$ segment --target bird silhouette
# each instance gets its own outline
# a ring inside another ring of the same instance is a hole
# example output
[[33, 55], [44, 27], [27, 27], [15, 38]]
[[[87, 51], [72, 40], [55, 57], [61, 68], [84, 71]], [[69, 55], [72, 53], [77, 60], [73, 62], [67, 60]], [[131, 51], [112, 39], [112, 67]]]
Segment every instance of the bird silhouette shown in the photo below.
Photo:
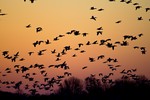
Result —
[[31, 26], [31, 24], [29, 24], [25, 27], [28, 28], [32, 27]]
[[60, 35], [57, 37], [64, 37], [66, 35]]
[[106, 56], [103, 55], [101, 55], [97, 57], [97, 60], [102, 59]]
[[120, 73], [124, 74], [125, 73], [125, 69], [123, 69]]
[[74, 34], [75, 36], [80, 35], [79, 31], [75, 31]]
[[136, 67], [135, 69], [130, 69], [134, 72], [138, 71], [137, 70]]
[[121, 20], [120, 20], [115, 23], [121, 23]]
[[138, 17], [138, 20], [143, 20], [143, 18], [142, 17]]
[[136, 40], [137, 40], [137, 37], [136, 36], [132, 36], [131, 39], [131, 41]]
[[92, 15], [90, 19], [95, 20], [95, 22], [97, 17], [93, 16]]
[[113, 59], [109, 57], [107, 60], [109, 62], [113, 61], [115, 59]]
[[119, 61], [115, 58], [114, 60], [113, 58], [113, 62], [117, 62]]
[[122, 41], [121, 46], [128, 46], [130, 44], [126, 41]]
[[95, 58], [90, 57], [89, 56], [89, 61], [92, 62], [96, 61], [93, 59]]
[[103, 11], [105, 9], [101, 8], [99, 9], [97, 10], [99, 11]]
[[107, 42], [106, 40], [100, 40], [100, 44], [98, 45], [104, 45], [106, 41]]
[[133, 3], [133, 5], [139, 5], [139, 3]]
[[99, 73], [99, 76], [103, 76], [103, 73]]
[[142, 55], [143, 54], [146, 54], [146, 50], [141, 50]]
[[82, 33], [83, 37], [84, 37], [89, 33]]
[[81, 50], [79, 48], [75, 48], [74, 50]]
[[55, 41], [59, 40], [58, 37], [56, 37], [52, 40]]
[[6, 13], [2, 13], [2, 10], [0, 8], [0, 16], [8, 15]]
[[28, 52], [29, 56], [30, 56], [35, 52]]
[[146, 47], [140, 47], [140, 49], [145, 51], [146, 49]]
[[33, 3], [34, 3], [35, 0], [30, 0], [32, 4]]
[[101, 27], [97, 28], [97, 30], [104, 30], [102, 29], [104, 28]]
[[87, 45], [91, 45], [90, 41], [89, 41], [85, 44]]
[[16, 89], [20, 89], [21, 84], [22, 86], [22, 81], [20, 81], [16, 83], [15, 86], [12, 86]]
[[141, 33], [137, 35], [140, 37], [144, 35]]
[[36, 47], [37, 45], [38, 43], [39, 45], [39, 41], [37, 41], [33, 43], [33, 46]]
[[97, 37], [100, 33], [102, 36], [102, 31], [97, 31]]
[[74, 54], [73, 53], [72, 57], [76, 57], [78, 55]]
[[38, 91], [35, 89], [30, 89], [29, 92], [31, 92], [31, 95], [35, 95]]
[[42, 40], [38, 41], [38, 45], [42, 44], [40, 43], [45, 43], [43, 42], [45, 41]]
[[0, 13], [0, 16], [8, 15], [6, 13]]
[[86, 69], [87, 67], [88, 66], [84, 66], [83, 68], [82, 66], [82, 69]]
[[14, 68], [19, 68], [20, 65], [14, 65]]
[[87, 52], [85, 50], [81, 50], [80, 53], [82, 53]]
[[19, 52], [18, 51], [17, 53], [13, 55], [16, 57], [20, 56], [19, 55]]
[[4, 56], [6, 56], [7, 55], [9, 51], [3, 51], [2, 54]]
[[66, 32], [66, 34], [73, 34], [70, 32]]
[[124, 40], [129, 39], [133, 36], [127, 35], [122, 36], [124, 37]]
[[7, 55], [3, 58], [11, 59], [13, 57], [11, 56]]
[[44, 54], [42, 53], [47, 50], [45, 49], [41, 50], [38, 52], [39, 57], [40, 56]]
[[135, 10], [137, 10], [143, 7], [141, 6], [139, 6], [139, 5], [135, 7]]
[[20, 61], [24, 61], [26, 59], [22, 58], [20, 59], [18, 60]]
[[121, 67], [121, 65], [117, 65], [114, 67]]
[[111, 2], [116, 1], [114, 0], [108, 0]]
[[37, 27], [36, 30], [37, 33], [43, 30], [41, 27]]
[[34, 81], [34, 78], [30, 77], [32, 78], [28, 78], [29, 81]]
[[112, 43], [107, 42], [106, 46], [109, 48], [113, 48], [111, 49], [114, 50], [114, 48], [117, 46], [112, 44]]
[[64, 72], [65, 77], [67, 75], [68, 76], [72, 75], [72, 73], [66, 72]]
[[16, 62], [16, 58], [18, 57], [14, 57], [10, 60], [12, 60], [12, 62]]
[[84, 45], [82, 44], [84, 43], [80, 43], [78, 44], [79, 48]]
[[139, 46], [135, 46], [132, 48], [136, 49], [139, 49]]
[[60, 61], [61, 60], [58, 56], [58, 58], [56, 58], [56, 61]]
[[132, 3], [132, 0], [130, 0], [126, 2], [127, 4]]
[[98, 44], [98, 41], [96, 40], [91, 44]]
[[125, 0], [121, 0], [120, 2], [127, 2]]
[[90, 10], [94, 10], [97, 9], [97, 7], [96, 9], [93, 5], [90, 9]]
[[62, 76], [57, 75], [58, 79], [64, 78], [63, 74]]
[[54, 67], [56, 65], [49, 65], [48, 68]]
[[46, 44], [50, 44], [50, 42], [48, 38], [45, 42]]
[[19, 73], [20, 69], [15, 69], [16, 73]]
[[65, 49], [63, 49], [61, 53], [63, 55], [67, 54], [66, 53]]
[[66, 46], [64, 47], [65, 51], [71, 50], [71, 47], [70, 46]]
[[56, 53], [56, 49], [52, 50], [54, 51], [51, 51], [52, 54]]
[[121, 42], [119, 41], [117, 41], [113, 44], [121, 44]]
[[145, 9], [147, 13], [150, 9], [150, 8], [145, 8]]

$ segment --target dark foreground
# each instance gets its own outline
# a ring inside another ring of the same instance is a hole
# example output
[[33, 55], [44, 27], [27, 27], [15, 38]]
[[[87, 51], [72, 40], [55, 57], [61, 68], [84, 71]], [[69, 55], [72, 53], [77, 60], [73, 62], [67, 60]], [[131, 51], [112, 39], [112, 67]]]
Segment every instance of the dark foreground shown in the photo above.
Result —
[[49, 95], [41, 95], [37, 93], [31, 93], [31, 95], [29, 95], [22, 93], [18, 93], [2, 92], [1, 90], [0, 95], [0, 100], [148, 100], [149, 97], [150, 99], [150, 82], [147, 78], [143, 77], [141, 77], [137, 79], [127, 79], [129, 78], [123, 79], [119, 79], [114, 81], [110, 80], [103, 80], [103, 84], [100, 80], [101, 79], [97, 79], [94, 77], [90, 77], [86, 78], [84, 83], [79, 79], [74, 77], [70, 77], [70, 78], [65, 80], [62, 84], [57, 92], [58, 93], [53, 93]]

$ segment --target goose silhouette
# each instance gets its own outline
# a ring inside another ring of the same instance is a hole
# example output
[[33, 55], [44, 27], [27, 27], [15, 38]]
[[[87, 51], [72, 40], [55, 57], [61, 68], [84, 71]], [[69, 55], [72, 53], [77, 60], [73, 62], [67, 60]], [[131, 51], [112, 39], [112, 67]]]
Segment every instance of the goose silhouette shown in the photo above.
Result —
[[31, 26], [31, 24], [29, 24], [25, 27], [28, 28], [32, 27]]
[[97, 17], [93, 16], [92, 15], [90, 19], [95, 20], [95, 22]]
[[93, 5], [90, 9], [90, 10], [94, 10], [97, 9], [97, 7], [96, 9]]
[[36, 30], [37, 33], [43, 30], [41, 27], [37, 27]]
[[147, 13], [150, 9], [150, 8], [145, 8], [145, 9]]
[[143, 7], [141, 6], [137, 6], [136, 5], [135, 10], [137, 10], [141, 8]]
[[133, 3], [133, 5], [139, 5], [139, 3]]

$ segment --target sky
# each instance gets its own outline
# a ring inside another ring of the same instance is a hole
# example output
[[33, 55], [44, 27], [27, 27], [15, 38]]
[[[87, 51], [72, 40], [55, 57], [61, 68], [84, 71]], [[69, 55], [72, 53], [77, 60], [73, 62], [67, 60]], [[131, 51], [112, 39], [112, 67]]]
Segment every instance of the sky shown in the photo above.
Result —
[[[140, 75], [144, 75], [150, 79], [150, 61], [149, 63], [150, 55], [150, 39], [149, 41], [150, 33], [150, 28], [149, 30], [150, 22], [150, 9], [146, 12], [145, 8], [150, 8], [149, 4], [150, 2], [149, 0], [132, 0], [132, 3], [120, 2], [120, 0], [116, 0], [115, 2], [111, 2], [108, 0], [37, 0], [33, 3], [28, 0], [25, 2], [22, 0], [0, 0], [0, 5], [1, 13], [5, 13], [6, 15], [0, 17], [0, 79], [2, 82], [7, 81], [13, 81], [17, 82], [21, 80], [26, 84], [31, 84], [33, 83], [21, 76], [27, 73], [38, 73], [35, 76], [31, 75], [34, 79], [39, 81], [43, 84], [43, 75], [39, 73], [41, 70], [45, 70], [44, 74], [48, 73], [46, 77], [52, 78], [59, 75], [63, 75], [65, 71], [73, 74], [71, 75], [83, 79], [88, 76], [92, 74], [98, 76], [99, 73], [106, 75], [113, 72], [115, 74], [110, 78], [116, 79], [121, 76], [120, 72], [123, 70], [137, 69], [136, 74]], [[23, 73], [19, 72], [17, 75], [14, 66], [18, 64], [20, 69], [23, 66], [29, 67], [30, 65], [34, 65], [37, 64], [43, 64], [45, 68], [44, 69], [32, 68], [28, 71]], [[128, 41], [129, 45], [123, 46], [117, 44], [114, 50], [106, 46], [107, 43], [111, 43], [113, 44], [117, 41]], [[12, 56], [18, 52], [19, 52], [19, 56], [14, 63], [10, 59], [6, 59], [2, 54], [3, 51], [9, 51], [7, 55]], [[59, 53], [61, 53], [65, 46], [70, 46], [71, 50], [66, 51], [66, 55], [61, 55], [60, 60], [56, 61], [57, 57], [55, 56]], [[63, 63], [65, 61], [68, 67], [69, 65], [69, 69], [65, 70], [62, 68], [53, 68], [55, 67], [48, 68], [49, 65], [58, 65]], [[37, 41], [45, 41], [48, 39], [51, 43], [49, 44], [42, 43], [34, 48], [33, 43]], [[0, 90], [12, 91], [4, 84], [0, 84]], [[135, 40], [131, 41], [131, 39], [124, 40], [125, 35], [133, 36], [138, 38]], [[113, 67], [117, 65], [121, 65], [121, 67], [118, 67], [116, 71], [112, 71], [109, 67], [110, 63]], [[80, 35], [66, 34], [67, 32], [71, 32], [71, 30], [79, 31]], [[108, 58], [117, 59], [118, 62], [110, 62], [104, 63]], [[108, 39], [112, 39], [104, 45], [99, 45], [101, 40], [105, 40]], [[102, 27], [102, 34], [97, 35], [97, 28]], [[142, 54], [140, 47], [145, 47], [146, 54]], [[98, 44], [86, 45], [89, 40], [91, 44], [96, 40]], [[42, 31], [36, 33], [36, 27], [41, 27]], [[103, 59], [97, 60], [97, 56], [103, 55], [105, 56]], [[80, 50], [74, 50], [75, 48], [79, 48], [78, 43], [84, 44], [80, 48]], [[44, 50], [43, 55], [39, 56], [38, 53], [40, 50]], [[12, 73], [7, 73], [6, 68], [10, 68]], [[90, 62], [89, 57], [94, 58], [95, 62]], [[92, 19], [91, 20], [91, 16], [96, 16], [96, 21]], [[88, 33], [87, 36], [83, 37], [82, 33]], [[57, 50], [55, 54], [50, 53], [55, 49]], [[57, 37], [60, 40], [54, 41], [53, 39]], [[141, 8], [136, 10], [136, 6], [141, 6]], [[25, 27], [30, 24], [31, 25], [30, 29]], [[30, 57], [28, 52], [34, 52]], [[134, 49], [135, 45], [139, 47], [139, 49]], [[138, 20], [138, 17], [142, 17], [143, 20]], [[95, 10], [91, 10], [91, 7], [95, 7]], [[85, 53], [79, 53], [84, 49]], [[87, 66], [87, 69], [81, 69], [85, 66]], [[26, 59], [22, 61], [19, 60], [22, 58]], [[101, 8], [105, 10], [97, 11]], [[134, 3], [138, 3], [138, 5], [133, 5]], [[120, 24], [116, 22], [121, 20]], [[144, 34], [140, 37], [138, 35], [140, 34]], [[60, 35], [65, 35], [62, 37], [58, 37]], [[76, 57], [72, 57], [75, 53]]]

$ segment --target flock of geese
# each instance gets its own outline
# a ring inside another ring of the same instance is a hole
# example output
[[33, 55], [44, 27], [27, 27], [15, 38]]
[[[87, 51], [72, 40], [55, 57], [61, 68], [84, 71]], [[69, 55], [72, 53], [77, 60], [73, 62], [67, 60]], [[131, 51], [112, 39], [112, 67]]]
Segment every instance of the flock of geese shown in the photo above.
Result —
[[[0, 71], [0, 75], [4, 77], [5, 77], [9, 74], [11, 74], [15, 70], [16, 75], [17, 74], [21, 74], [23, 79], [30, 81], [28, 82], [23, 84], [23, 81], [6, 81], [0, 80], [1, 87], [2, 86], [6, 86], [6, 88], [13, 88], [18, 90], [23, 86], [23, 88], [32, 94], [38, 93], [38, 90], [42, 90], [42, 89], [50, 91], [53, 91], [53, 88], [55, 84], [59, 86], [61, 86], [62, 83], [61, 83], [63, 79], [69, 76], [72, 76], [72, 73], [66, 70], [72, 68], [68, 65], [67, 61], [64, 61], [60, 60], [62, 56], [67, 55], [68, 51], [79, 51], [79, 53], [84, 53], [87, 51], [82, 49], [83, 46], [88, 46], [92, 45], [92, 46], [96, 45], [100, 46], [104, 46], [112, 50], [114, 50], [119, 46], [129, 46], [129, 42], [135, 41], [139, 38], [143, 37], [144, 33], [139, 33], [135, 36], [131, 35], [125, 35], [122, 37], [122, 41], [118, 41], [112, 42], [110, 38], [106, 39], [102, 39], [93, 41], [88, 41], [85, 43], [78, 43], [78, 47], [74, 48], [69, 45], [64, 46], [60, 53], [57, 49], [53, 49], [50, 53], [54, 56], [55, 54], [56, 60], [54, 60], [58, 62], [63, 61], [59, 64], [51, 64], [48, 66], [43, 65], [45, 64], [41, 64], [35, 63], [37, 64], [31, 64], [30, 66], [26, 66], [18, 64], [16, 64], [12, 67], [5, 68], [3, 71]], [[113, 80], [109, 77], [115, 74], [113, 73], [122, 65], [118, 64], [118, 60], [117, 58], [107, 57], [103, 54], [102, 54], [95, 57], [89, 57], [88, 60], [91, 63], [95, 62], [100, 60], [103, 63], [107, 65], [111, 72], [106, 75], [102, 74], [104, 73], [99, 73], [98, 76], [101, 77], [103, 83], [107, 82], [111, 84], [113, 84]], [[48, 40], [50, 39], [44, 40], [38, 40], [32, 43], [33, 47], [35, 47], [35, 48], [40, 45], [50, 45], [55, 42], [53, 41], [58, 41], [62, 38], [64, 38], [70, 35], [78, 36], [87, 37], [89, 33], [83, 32], [85, 33], [78, 31], [80, 30], [71, 30], [63, 34], [61, 34], [53, 38], [53, 40]], [[14, 53], [13, 55], [9, 54], [10, 51], [6, 50], [1, 52], [3, 53], [2, 54], [3, 58], [10, 60], [12, 62], [25, 61], [26, 59], [27, 58], [20, 57], [20, 53], [19, 51]], [[122, 79], [126, 79], [130, 77], [133, 79], [137, 80], [139, 78], [138, 77], [134, 72], [138, 71], [135, 67], [134, 69], [123, 69], [123, 70], [119, 72], [122, 74]], [[63, 75], [59, 75], [55, 77], [49, 77], [46, 68], [60, 68], [64, 70], [65, 70]], [[27, 52], [28, 56], [32, 56], [35, 54], [39, 56], [45, 55], [45, 52], [49, 50], [45, 49], [42, 49], [37, 52], [31, 51]], [[40, 73], [33, 72], [29, 72], [29, 70], [33, 70], [34, 69], [38, 69], [43, 77], [43, 81], [46, 83], [40, 83], [40, 81], [35, 80], [36, 75]], [[127, 4], [132, 4], [135, 6], [135, 10], [142, 9], [142, 6], [139, 5], [139, 3], [132, 3], [132, 0], [120, 0], [120, 2], [123, 2]], [[146, 54], [147, 51], [145, 47], [138, 46], [134, 46], [133, 49], [139, 49], [141, 53], [142, 54]], [[101, 26], [96, 29], [98, 31], [94, 34], [98, 36], [103, 34], [103, 27]], [[93, 6], [89, 8], [91, 9], [90, 10], [104, 11], [106, 9], [102, 8], [99, 8], [99, 9]], [[35, 30], [36, 33], [40, 33], [43, 29], [42, 27], [37, 27]], [[92, 15], [90, 19], [91, 20], [95, 20], [96, 22], [97, 17], [93, 15]], [[24, 27], [26, 28], [32, 28], [32, 24], [29, 24]], [[2, 13], [2, 10], [0, 10], [0, 16], [7, 15], [4, 13]], [[84, 70], [88, 68], [88, 66], [84, 66], [80, 69]], [[139, 21], [143, 20], [142, 16], [137, 18]], [[116, 24], [121, 23], [122, 20], [119, 20], [115, 22]], [[72, 58], [77, 57], [77, 54], [72, 54]], [[150, 8], [145, 8], [146, 12], [150, 11]], [[36, 0], [30, 0], [32, 4]], [[115, 2], [115, 0], [108, 0], [111, 2]], [[91, 74], [92, 77], [96, 76], [94, 75], [96, 74]], [[28, 83], [30, 82], [34, 83], [32, 84]], [[26, 0], [23, 1], [26, 2]]]

